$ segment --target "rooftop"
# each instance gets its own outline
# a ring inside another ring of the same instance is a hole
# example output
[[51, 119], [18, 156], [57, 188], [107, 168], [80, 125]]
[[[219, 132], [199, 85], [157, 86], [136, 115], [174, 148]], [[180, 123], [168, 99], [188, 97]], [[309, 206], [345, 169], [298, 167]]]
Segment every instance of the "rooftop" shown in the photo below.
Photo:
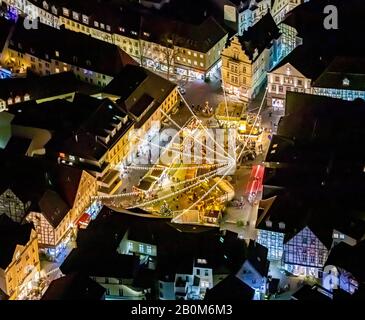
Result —
[[101, 90], [96, 87], [78, 80], [72, 72], [64, 72], [62, 73], [43, 76], [29, 76], [25, 78], [14, 78], [0, 79], [0, 99], [6, 100], [9, 98], [22, 97], [28, 94], [30, 100], [36, 100], [74, 92], [80, 92], [86, 94], [93, 94]]
[[24, 224], [20, 224], [15, 222], [9, 218], [6, 214], [0, 214], [0, 268], [4, 270], [9, 266], [15, 257], [15, 250], [18, 245], [24, 246], [30, 241], [31, 237], [31, 233], [33, 229], [33, 225], [29, 223]]
[[19, 19], [10, 41], [9, 47], [19, 51], [28, 53], [44, 60], [50, 60], [52, 59], [60, 61], [105, 75], [114, 76], [119, 73], [123, 66], [127, 64], [135, 64], [136, 62], [126, 53], [118, 47], [107, 42], [96, 39], [84, 34], [71, 31], [64, 28], [58, 29], [39, 23], [38, 28], [29, 30], [25, 29], [21, 19]]
[[44, 294], [41, 300], [92, 300], [103, 300], [105, 293], [105, 289], [100, 285], [91, 279], [87, 276], [79, 273], [72, 273], [52, 281], [50, 285]]
[[255, 290], [247, 285], [234, 275], [230, 275], [221, 281], [211, 289], [207, 290], [204, 300], [209, 301], [216, 301], [220, 300], [231, 301], [248, 301], [252, 300], [254, 296]]

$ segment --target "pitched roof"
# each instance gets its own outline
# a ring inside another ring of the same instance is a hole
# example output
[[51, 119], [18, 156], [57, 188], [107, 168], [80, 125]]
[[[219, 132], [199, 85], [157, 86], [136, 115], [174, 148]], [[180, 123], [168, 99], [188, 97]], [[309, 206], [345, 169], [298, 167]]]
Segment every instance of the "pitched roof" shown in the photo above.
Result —
[[3, 152], [0, 155], [1, 171], [0, 192], [10, 189], [26, 206], [26, 210], [30, 210], [43, 213], [47, 220], [55, 229], [73, 205], [81, 177], [82, 171], [78, 169], [52, 163], [36, 158], [17, 158], [13, 157], [7, 153]]
[[270, 72], [274, 72], [276, 70], [289, 63], [293, 67], [307, 78], [313, 80], [314, 80], [324, 71], [331, 59], [322, 53], [312, 49], [314, 48], [310, 45], [302, 44], [297, 47], [286, 56], [285, 58], [272, 68]]
[[221, 300], [232, 301], [248, 301], [252, 300], [254, 296], [255, 290], [250, 287], [243, 282], [234, 275], [230, 275], [221, 281], [211, 289], [207, 289], [204, 299], [206, 301], [216, 301]]
[[17, 245], [25, 246], [30, 240], [31, 233], [33, 229], [33, 225], [29, 223], [24, 224], [20, 224], [15, 222], [9, 218], [6, 214], [0, 214], [0, 268], [4, 270], [8, 267], [13, 260], [14, 255]]
[[269, 269], [269, 264], [270, 264], [267, 258], [268, 250], [267, 248], [252, 240], [250, 240], [247, 259], [256, 270], [261, 276], [266, 277], [268, 273]]
[[[136, 62], [125, 52], [115, 45], [91, 37], [84, 34], [71, 31], [64, 28], [58, 29], [39, 23], [38, 28], [29, 30], [25, 29], [22, 19], [19, 19], [17, 23], [16, 28], [11, 38], [9, 47], [19, 51], [26, 52], [44, 60], [54, 59], [89, 70], [110, 76], [115, 76], [125, 64], [136, 64]], [[19, 50], [19, 43], [21, 47]]]
[[292, 299], [294, 300], [313, 301], [328, 301], [332, 300], [332, 295], [330, 292], [323, 288], [317, 285], [313, 286], [308, 285], [304, 285], [292, 295]]
[[176, 84], [173, 83], [155, 73], [141, 67], [129, 65], [122, 69], [120, 73], [115, 77], [103, 91], [105, 93], [114, 95], [120, 98], [117, 102], [117, 104], [137, 121], [137, 127], [140, 127], [156, 110], [161, 104], [176, 87]]
[[44, 294], [41, 300], [96, 300], [103, 300], [105, 293], [105, 288], [89, 278], [89, 277], [83, 274], [77, 273], [72, 273], [52, 281], [50, 285]]
[[24, 78], [12, 78], [0, 79], [0, 99], [6, 100], [9, 98], [22, 97], [28, 94], [30, 100], [36, 100], [73, 92], [81, 92], [87, 94], [97, 93], [100, 89], [84, 82], [79, 81], [72, 72], [63, 72], [61, 73], [43, 76], [28, 76]]
[[[133, 122], [124, 111], [108, 99], [101, 100], [81, 94], [76, 94], [72, 102], [60, 99], [41, 103], [37, 103], [34, 101], [14, 105], [9, 112], [15, 115], [11, 125], [16, 125], [28, 127], [40, 128], [48, 130], [52, 133], [52, 137], [46, 146], [46, 150], [56, 153], [63, 153], [93, 160], [99, 160], [111, 146], [113, 146], [119, 139], [132, 126]], [[108, 143], [101, 140], [109, 135]], [[116, 130], [115, 126], [121, 123], [120, 129]], [[110, 131], [116, 131], [115, 135], [110, 135]]]
[[[268, 13], [260, 19], [257, 23], [250, 27], [240, 36], [238, 38], [242, 48], [251, 60], [256, 60], [264, 50], [266, 48], [270, 48], [272, 44], [273, 40], [278, 39], [280, 35], [279, 29], [278, 28], [270, 13]], [[257, 54], [255, 57], [255, 52]]]
[[333, 265], [337, 267], [341, 268], [350, 273], [360, 282], [365, 282], [365, 264], [363, 259], [365, 252], [365, 240], [360, 242], [354, 246], [351, 246], [344, 242], [341, 242], [333, 247], [326, 261], [326, 265]]
[[101, 277], [108, 277], [132, 279], [134, 276], [139, 266], [139, 257], [130, 255], [125, 255], [119, 254], [115, 251], [109, 250], [106, 248], [102, 251], [97, 248], [93, 249], [86, 249], [78, 248], [72, 250], [59, 269], [65, 274], [68, 274], [74, 272], [81, 272], [90, 276]]

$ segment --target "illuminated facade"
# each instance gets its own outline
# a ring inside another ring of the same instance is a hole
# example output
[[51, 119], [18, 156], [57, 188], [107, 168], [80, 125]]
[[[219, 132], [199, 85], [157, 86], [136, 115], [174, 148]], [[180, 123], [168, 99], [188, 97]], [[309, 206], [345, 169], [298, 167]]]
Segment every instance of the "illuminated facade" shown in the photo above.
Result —
[[5, 214], [14, 221], [20, 223], [24, 217], [26, 213], [27, 208], [29, 205], [29, 203], [24, 203], [20, 199], [11, 189], [6, 189], [0, 196], [0, 210], [1, 214]]
[[267, 259], [270, 261], [279, 261], [282, 259], [284, 250], [284, 234], [279, 232], [272, 231], [259, 229], [258, 231], [257, 242], [268, 249], [268, 254]]
[[[279, 36], [279, 32], [270, 14], [267, 14], [254, 26], [240, 36], [234, 36], [222, 53], [222, 86], [228, 93], [233, 94], [245, 100], [249, 100], [255, 97], [266, 80], [266, 75], [276, 57]], [[259, 33], [260, 40], [257, 38]]]
[[[36, 29], [27, 30], [19, 19], [14, 29], [10, 32], [8, 42], [3, 51], [1, 59], [2, 63], [15, 72], [25, 75], [28, 70], [40, 75], [48, 75], [72, 71], [79, 80], [101, 87], [105, 87], [126, 63], [135, 63], [133, 59], [116, 46], [104, 43], [80, 33], [75, 33], [64, 29], [60, 30], [55, 29], [40, 22]], [[46, 49], [36, 40], [42, 38], [48, 40], [49, 47]], [[85, 46], [91, 49], [88, 51], [84, 50]], [[105, 64], [103, 59], [107, 60], [109, 64]]]
[[283, 262], [287, 271], [298, 276], [311, 276], [320, 279], [324, 265], [328, 256], [329, 251], [326, 247], [308, 227], [306, 227], [284, 244], [284, 257]]
[[[58, 29], [62, 25], [69, 30], [83, 33], [102, 41], [116, 45], [144, 66], [166, 73], [169, 68], [171, 75], [175, 73], [193, 78], [201, 79], [208, 76], [215, 71], [219, 64], [221, 51], [224, 47], [227, 37], [227, 32], [212, 18], [207, 18], [200, 26], [182, 25], [179, 32], [193, 28], [191, 34], [197, 35], [198, 39], [183, 39], [180, 35], [176, 35], [176, 43], [164, 43], [156, 39], [156, 35], [162, 36], [155, 27], [155, 23], [146, 23], [146, 17], [124, 9], [118, 15], [114, 14], [120, 9], [107, 4], [100, 5], [93, 2], [92, 6], [97, 6], [96, 10], [101, 10], [108, 13], [98, 17], [77, 11], [73, 8], [60, 5], [49, 0], [41, 2], [34, 0], [3, 0], [9, 5], [18, 9], [20, 13], [25, 13], [34, 18], [39, 18], [41, 22]], [[164, 23], [168, 28], [170, 33], [174, 28], [173, 23], [167, 19]], [[207, 31], [203, 37], [199, 31], [203, 29]], [[126, 20], [128, 25], [119, 23]], [[190, 46], [194, 42], [194, 49]], [[172, 53], [168, 50], [172, 47]], [[215, 38], [210, 39], [211, 35]]]
[[268, 73], [268, 87], [267, 102], [268, 106], [272, 107], [274, 111], [278, 111], [283, 114], [285, 110], [285, 103], [286, 93], [290, 91], [306, 93], [311, 93], [311, 80], [307, 78], [289, 63], [287, 63], [274, 69]]
[[[76, 193], [73, 195], [74, 199], [73, 205], [70, 209], [66, 203], [63, 207], [54, 209], [56, 212], [49, 214], [42, 212], [30, 211], [26, 218], [28, 221], [33, 223], [38, 234], [38, 241], [41, 248], [46, 250], [47, 253], [52, 257], [56, 257], [66, 245], [70, 238], [79, 218], [81, 217], [90, 205], [92, 201], [92, 196], [97, 195], [97, 183], [95, 177], [85, 171], [83, 171], [81, 175]], [[53, 195], [52, 197], [52, 201], [56, 201]]]
[[[1, 241], [9, 245], [10, 240], [15, 246], [14, 250], [11, 254], [11, 256], [6, 257], [9, 247], [5, 248], [6, 250], [2, 250], [2, 256], [0, 270], [0, 289], [8, 295], [10, 300], [21, 299], [26, 294], [36, 287], [36, 284], [39, 279], [40, 265], [38, 252], [37, 233], [35, 232], [30, 224], [21, 225], [13, 222], [8, 221], [4, 222], [4, 217], [1, 218], [0, 228], [2, 235], [7, 234], [5, 238], [1, 237]], [[12, 235], [8, 234], [11, 230]], [[4, 245], [0, 242], [0, 246]]]
[[297, 6], [304, 2], [309, 1], [307, 0], [274, 0], [271, 10], [271, 13], [274, 19], [277, 24], [281, 23], [284, 19], [287, 13], [288, 13], [292, 10]]

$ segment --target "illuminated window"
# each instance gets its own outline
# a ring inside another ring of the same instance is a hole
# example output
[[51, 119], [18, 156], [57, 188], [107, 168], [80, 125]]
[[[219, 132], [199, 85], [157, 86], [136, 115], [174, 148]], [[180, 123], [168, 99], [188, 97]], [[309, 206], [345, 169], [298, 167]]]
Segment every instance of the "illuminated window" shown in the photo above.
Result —
[[350, 80], [348, 78], [344, 78], [343, 81], [343, 86], [349, 86], [350, 84]]
[[204, 63], [200, 63], [200, 66], [203, 67], [204, 67]]
[[89, 19], [86, 15], [82, 15], [82, 22], [86, 24], [89, 24]]
[[63, 8], [63, 15], [67, 16], [68, 18], [69, 14], [69, 10], [67, 8]]
[[79, 13], [75, 12], [73, 12], [73, 19], [78, 20], [79, 20]]
[[61, 72], [60, 71], [59, 68], [56, 68], [55, 71], [57, 73]]
[[188, 51], [188, 55], [191, 55], [191, 51]]
[[200, 58], [203, 59], [205, 57], [201, 54], [200, 53]]
[[55, 51], [55, 56], [58, 57], [59, 57], [59, 51]]
[[144, 252], [144, 245], [143, 244], [139, 244], [139, 252], [142, 253]]

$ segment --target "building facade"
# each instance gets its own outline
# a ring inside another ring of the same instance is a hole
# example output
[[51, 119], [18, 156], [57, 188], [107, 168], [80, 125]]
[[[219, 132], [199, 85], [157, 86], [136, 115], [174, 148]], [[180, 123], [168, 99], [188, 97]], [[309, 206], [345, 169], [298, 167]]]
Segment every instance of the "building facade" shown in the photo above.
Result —
[[[11, 238], [16, 245], [11, 257], [9, 256], [7, 260], [8, 262], [0, 266], [0, 289], [8, 295], [10, 300], [21, 299], [28, 293], [35, 288], [40, 276], [40, 265], [38, 251], [37, 233], [33, 229], [31, 225], [22, 225], [12, 222], [6, 222], [7, 233], [11, 229], [14, 233], [6, 239], [0, 239], [6, 242]], [[3, 225], [3, 219], [1, 219], [0, 228], [4, 234], [5, 223]], [[20, 238], [26, 238], [25, 242]], [[4, 257], [5, 251], [3, 251], [3, 258], [7, 259]], [[15, 236], [19, 234], [19, 238]], [[0, 244], [1, 247], [4, 244]]]
[[[186, 24], [181, 24], [169, 39], [161, 39], [161, 31], [153, 21], [147, 21], [151, 18], [125, 8], [118, 14], [119, 8], [106, 4], [90, 3], [97, 10], [105, 13], [96, 16], [79, 11], [75, 8], [63, 6], [51, 1], [21, 0], [3, 0], [10, 7], [15, 8], [21, 13], [25, 13], [34, 19], [39, 18], [41, 22], [58, 29], [62, 25], [69, 30], [86, 34], [92, 37], [110, 44], [114, 44], [125, 51], [139, 63], [158, 71], [183, 75], [196, 79], [203, 79], [214, 73], [219, 65], [221, 52], [227, 39], [227, 32], [211, 17], [207, 18], [201, 25], [197, 26]], [[175, 27], [173, 22], [159, 16], [159, 20], [164, 19], [164, 24], [169, 32], [174, 31]], [[188, 39], [183, 35], [187, 29], [194, 29], [189, 34], [197, 35], [197, 39]], [[203, 35], [200, 30], [206, 30]]]
[[297, 276], [308, 276], [318, 278], [322, 277], [322, 270], [328, 256], [329, 251], [326, 247], [308, 227], [306, 227], [294, 236], [294, 237], [284, 244], [284, 257], [283, 261], [285, 265], [285, 269], [289, 272]]
[[279, 35], [279, 32], [269, 13], [261, 19], [259, 23], [252, 27], [241, 36], [234, 36], [230, 41], [222, 53], [222, 87], [229, 93], [235, 95], [245, 100], [251, 100], [257, 95], [266, 80], [267, 72], [271, 67], [276, 58]]

